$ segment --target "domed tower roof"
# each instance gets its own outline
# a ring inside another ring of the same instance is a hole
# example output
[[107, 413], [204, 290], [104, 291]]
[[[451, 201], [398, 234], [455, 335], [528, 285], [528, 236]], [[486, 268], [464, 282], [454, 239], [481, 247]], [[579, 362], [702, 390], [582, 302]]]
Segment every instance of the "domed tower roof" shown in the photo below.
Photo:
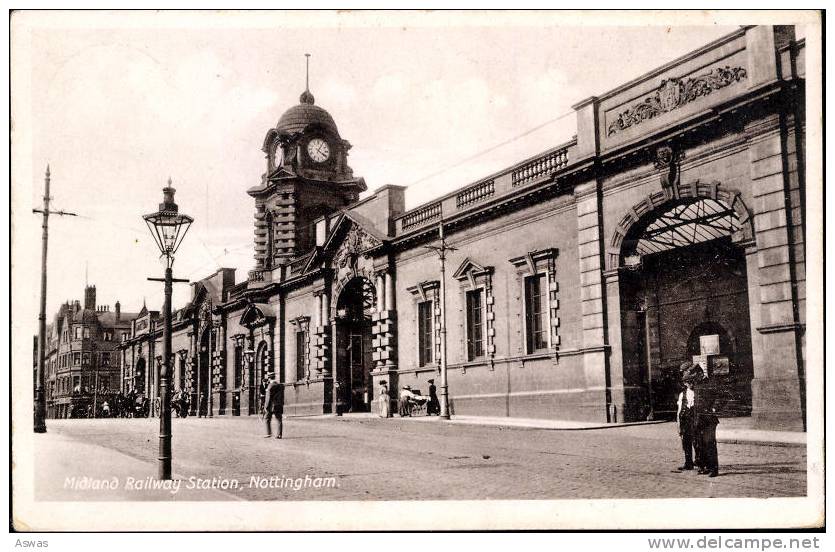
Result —
[[314, 105], [314, 98], [308, 89], [300, 97], [300, 103], [286, 111], [280, 118], [275, 129], [279, 134], [286, 135], [290, 135], [304, 131], [309, 125], [316, 124], [339, 137], [339, 135], [337, 127], [331, 115], [325, 110], [320, 107]]

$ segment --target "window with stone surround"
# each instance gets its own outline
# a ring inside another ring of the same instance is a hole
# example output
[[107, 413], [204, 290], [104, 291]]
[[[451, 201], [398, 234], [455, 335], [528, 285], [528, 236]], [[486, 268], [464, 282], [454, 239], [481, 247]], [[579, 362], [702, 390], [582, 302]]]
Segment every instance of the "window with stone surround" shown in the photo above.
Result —
[[296, 334], [296, 381], [303, 381], [306, 377], [306, 367], [305, 362], [306, 358], [307, 338], [307, 332], [304, 330], [298, 330]]
[[480, 288], [466, 291], [466, 329], [467, 351], [467, 360], [471, 361], [484, 355], [484, 339], [483, 290]]
[[558, 251], [555, 247], [531, 252], [509, 260], [515, 266], [518, 285], [517, 308], [516, 314], [517, 318], [518, 350], [519, 354], [532, 354], [547, 351], [558, 351], [560, 342], [558, 312], [559, 307], [556, 262]]
[[434, 301], [429, 300], [418, 302], [418, 365], [422, 367], [432, 363], [434, 359], [433, 350], [433, 321]]
[[82, 337], [82, 327], [80, 326], [76, 326], [75, 329], [75, 339], [81, 339]]
[[540, 273], [525, 278], [525, 327], [527, 352], [531, 353], [548, 348], [547, 332], [548, 318], [546, 282], [546, 273]]
[[309, 359], [310, 337], [309, 333], [310, 329], [310, 317], [304, 316], [291, 320], [290, 323], [296, 328], [295, 335], [295, 382], [301, 382], [309, 378]]
[[234, 382], [233, 384], [235, 389], [241, 389], [243, 378], [243, 346], [237, 340], [234, 349]]
[[406, 289], [412, 294], [414, 301], [413, 330], [417, 335], [415, 355], [414, 360], [419, 368], [431, 365], [440, 358], [440, 333], [441, 323], [440, 318], [441, 314], [439, 306], [440, 302], [439, 292], [440, 286], [439, 280], [422, 282]]
[[491, 360], [491, 365], [496, 352], [495, 341], [495, 304], [492, 281], [493, 267], [481, 265], [467, 257], [453, 274], [453, 278], [459, 281], [461, 293], [459, 305], [465, 310], [461, 314], [462, 332], [465, 338], [462, 354], [468, 362], [485, 357]]
[[81, 365], [81, 353], [74, 353], [73, 356], [73, 365], [77, 365], [75, 366]]

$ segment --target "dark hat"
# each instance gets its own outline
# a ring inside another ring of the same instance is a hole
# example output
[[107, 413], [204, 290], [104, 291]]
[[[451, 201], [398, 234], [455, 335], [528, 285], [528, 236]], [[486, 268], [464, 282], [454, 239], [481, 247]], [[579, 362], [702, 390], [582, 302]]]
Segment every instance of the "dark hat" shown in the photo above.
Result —
[[687, 371], [683, 373], [682, 378], [683, 382], [688, 383], [694, 383], [702, 379], [703, 373], [701, 369], [697, 366], [691, 366]]
[[387, 381], [386, 380], [382, 380], [381, 382], [380, 380], [380, 385], [387, 385]]
[[403, 388], [405, 389], [409, 389], [409, 390], [411, 389], [410, 385], [404, 385]]
[[434, 383], [434, 379], [429, 379], [428, 381], [427, 379], [428, 383], [432, 384]]
[[690, 361], [684, 361], [680, 366], [679, 371], [683, 374], [689, 370], [693, 367], [693, 363]]

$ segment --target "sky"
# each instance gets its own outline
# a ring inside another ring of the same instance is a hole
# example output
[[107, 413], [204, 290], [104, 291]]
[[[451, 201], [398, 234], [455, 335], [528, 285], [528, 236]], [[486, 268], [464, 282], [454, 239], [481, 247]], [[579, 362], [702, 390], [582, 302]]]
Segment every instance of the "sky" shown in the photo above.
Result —
[[[18, 270], [14, 298], [37, 312], [41, 219], [30, 211], [42, 204], [44, 169], [51, 166], [53, 207], [78, 213], [78, 217], [50, 217], [48, 319], [64, 300], [83, 299], [85, 281], [96, 285], [99, 305], [121, 302], [123, 311], [162, 307], [162, 285], [146, 278], [162, 276], [163, 264], [141, 216], [156, 210], [169, 176], [181, 211], [196, 218], [173, 265], [175, 277], [197, 280], [222, 267], [235, 267], [240, 282], [252, 266], [254, 201], [244, 191], [258, 182], [267, 165], [261, 146], [267, 132], [304, 91], [305, 53], [311, 54], [310, 87], [317, 104], [332, 114], [342, 136], [354, 145], [348, 160], [356, 175], [365, 177], [370, 192], [386, 184], [407, 185], [406, 207], [415, 206], [566, 141], [576, 132], [572, 105], [592, 95], [598, 95], [738, 28], [736, 22], [701, 19], [694, 14], [664, 26], [660, 16], [649, 25], [633, 16], [597, 21], [592, 15], [571, 18], [564, 14], [525, 14], [333, 13], [141, 12], [21, 13], [12, 18], [12, 261]], [[175, 285], [174, 307], [182, 306], [189, 299], [189, 285]]]

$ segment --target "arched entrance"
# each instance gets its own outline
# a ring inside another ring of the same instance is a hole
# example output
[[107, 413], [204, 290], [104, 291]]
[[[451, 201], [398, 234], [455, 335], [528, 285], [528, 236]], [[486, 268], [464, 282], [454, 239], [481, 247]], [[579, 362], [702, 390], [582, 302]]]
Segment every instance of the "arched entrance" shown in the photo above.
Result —
[[208, 402], [211, 382], [210, 377], [211, 372], [210, 367], [210, 329], [206, 328], [201, 336], [199, 349], [198, 370], [198, 389], [197, 394], [198, 416], [208, 416]]
[[646, 201], [632, 208], [629, 224], [621, 224], [613, 241], [618, 241], [617, 265], [620, 270], [619, 283], [624, 386], [631, 392], [624, 415], [627, 419], [674, 418], [680, 382], [679, 367], [684, 361], [704, 359], [722, 382], [727, 402], [723, 415], [750, 415], [753, 367], [746, 259], [741, 243], [751, 233], [747, 213], [737, 193], [719, 192], [717, 184], [701, 188], [707, 192], [682, 196], [678, 190], [650, 209], [646, 209]]
[[369, 412], [373, 399], [373, 386], [370, 373], [372, 366], [372, 317], [376, 302], [376, 294], [374, 286], [370, 280], [364, 277], [359, 276], [350, 280], [341, 291], [336, 306], [336, 395], [338, 412]]

